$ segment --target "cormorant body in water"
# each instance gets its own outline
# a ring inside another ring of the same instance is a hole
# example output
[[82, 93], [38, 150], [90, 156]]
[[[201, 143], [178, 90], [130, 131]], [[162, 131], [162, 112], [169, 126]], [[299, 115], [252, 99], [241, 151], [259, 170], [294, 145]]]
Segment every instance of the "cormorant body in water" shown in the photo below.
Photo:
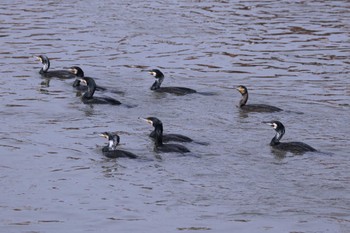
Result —
[[175, 144], [164, 144], [163, 141], [163, 126], [162, 122], [158, 119], [154, 117], [149, 117], [145, 119], [141, 118], [150, 124], [155, 128], [154, 133], [155, 139], [154, 137], [154, 142], [155, 148], [154, 148], [156, 152], [162, 152], [166, 153], [170, 152], [183, 153], [190, 152], [190, 150], [185, 147], [186, 146]]
[[272, 121], [268, 122], [262, 122], [271, 126], [275, 129], [276, 133], [276, 134], [272, 139], [270, 143], [271, 147], [282, 151], [289, 152], [296, 154], [301, 154], [307, 152], [312, 152], [317, 151], [317, 150], [310, 146], [302, 142], [280, 142], [281, 139], [285, 133], [285, 128], [283, 124], [281, 122], [277, 121]]
[[86, 85], [87, 85], [87, 89], [84, 93], [81, 98], [82, 98], [83, 103], [88, 104], [104, 104], [119, 105], [122, 103], [121, 102], [112, 98], [108, 97], [95, 97], [93, 96], [96, 89], [96, 84], [93, 78], [88, 77], [84, 77], [79, 79], [79, 83], [80, 82]]
[[153, 84], [150, 89], [153, 91], [166, 93], [170, 93], [178, 95], [183, 95], [195, 93], [198, 91], [189, 88], [183, 87], [161, 87], [161, 85], [164, 79], [164, 75], [160, 70], [156, 69], [153, 69], [149, 71], [150, 74], [155, 77], [156, 80]]
[[48, 57], [45, 55], [38, 55], [40, 56], [36, 56], [35, 58], [40, 61], [43, 66], [40, 70], [39, 73], [40, 74], [44, 77], [47, 78], [54, 78], [54, 77], [62, 79], [71, 79], [76, 77], [69, 72], [70, 71], [63, 70], [59, 70], [49, 71], [50, 66], [50, 62]]
[[283, 111], [283, 110], [277, 107], [272, 106], [263, 104], [252, 104], [246, 105], [246, 104], [248, 100], [248, 91], [246, 87], [242, 85], [241, 85], [236, 88], [240, 93], [241, 93], [242, 97], [239, 103], [239, 108], [245, 111], [252, 112], [274, 112]]
[[[74, 66], [69, 69], [69, 71], [70, 73], [75, 75], [76, 79], [73, 84], [73, 87], [80, 91], [84, 91], [88, 88], [86, 86], [82, 86], [81, 83], [81, 78], [85, 78], [83, 70], [79, 67], [78, 66]], [[96, 90], [101, 91], [105, 91], [106, 89], [106, 88], [98, 86], [96, 86]], [[91, 77], [86, 77], [89, 78]]]
[[105, 132], [99, 135], [109, 140], [108, 141], [108, 145], [102, 148], [102, 151], [105, 156], [109, 158], [115, 158], [124, 157], [133, 158], [131, 159], [137, 158], [137, 155], [134, 154], [130, 152], [122, 150], [118, 150], [117, 147], [120, 141], [120, 136], [115, 133], [107, 132]]

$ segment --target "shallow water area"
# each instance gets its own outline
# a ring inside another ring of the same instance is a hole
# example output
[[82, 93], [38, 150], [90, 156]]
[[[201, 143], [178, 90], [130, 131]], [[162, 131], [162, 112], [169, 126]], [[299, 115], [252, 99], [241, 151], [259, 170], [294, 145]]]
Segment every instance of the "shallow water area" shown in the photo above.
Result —
[[[0, 60], [1, 108], [0, 151], [1, 161], [0, 232], [146, 232], [299, 232], [312, 233], [327, 232], [344, 233], [350, 230], [349, 118], [350, 102], [349, 59], [350, 5], [348, 1], [159, 1], [48, 1], [5, 1], [0, 4]], [[52, 70], [66, 69], [72, 66], [81, 66], [87, 76], [94, 77], [97, 84], [109, 88], [105, 93], [96, 91], [95, 95], [113, 97], [122, 102], [121, 106], [83, 105], [78, 92], [72, 88], [73, 80], [43, 79], [38, 72], [42, 66], [32, 56], [44, 54], [50, 58]], [[148, 135], [154, 128], [138, 118], [155, 116], [163, 121], [164, 133], [181, 133], [207, 145], [195, 143], [182, 143], [192, 151], [187, 155], [153, 153], [153, 144]], [[282, 157], [271, 150], [269, 143], [274, 134], [273, 128], [261, 122], [270, 120], [280, 120], [287, 129], [282, 141], [303, 141], [320, 151], [299, 156], [288, 153]], [[103, 157], [100, 149], [108, 142], [97, 134], [107, 131], [118, 131], [121, 138], [120, 148], [139, 155], [138, 159], [108, 159]], [[155, 79], [146, 71], [154, 68], [161, 69], [165, 76], [162, 86], [185, 86], [206, 94], [195, 94], [180, 96], [153, 92], [149, 89]], [[241, 97], [235, 88], [239, 85], [246, 85], [250, 93], [248, 103], [270, 104], [285, 110], [277, 113], [244, 113], [236, 107]]]

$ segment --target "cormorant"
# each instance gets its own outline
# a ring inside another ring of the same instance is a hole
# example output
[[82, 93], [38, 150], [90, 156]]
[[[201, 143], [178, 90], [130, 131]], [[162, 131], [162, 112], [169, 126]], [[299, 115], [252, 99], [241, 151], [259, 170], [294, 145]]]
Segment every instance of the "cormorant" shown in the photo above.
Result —
[[84, 77], [79, 79], [79, 82], [84, 84], [87, 85], [87, 89], [84, 93], [81, 98], [82, 98], [83, 103], [88, 104], [104, 104], [119, 105], [122, 103], [121, 102], [112, 98], [108, 97], [95, 97], [93, 96], [96, 89], [96, 84], [93, 78], [88, 77]]
[[161, 87], [161, 85], [164, 79], [164, 75], [160, 70], [156, 69], [153, 69], [149, 71], [150, 74], [156, 78], [156, 80], [153, 84], [150, 89], [157, 92], [163, 92], [170, 93], [178, 95], [183, 95], [195, 93], [198, 91], [189, 88], [183, 87]]
[[277, 107], [272, 106], [263, 104], [252, 104], [246, 105], [246, 104], [248, 100], [248, 91], [246, 87], [242, 85], [241, 85], [236, 88], [240, 93], [241, 93], [242, 97], [239, 103], [239, 106], [242, 110], [250, 112], [274, 112], [283, 111], [283, 110]]
[[155, 148], [153, 149], [157, 152], [162, 152], [166, 153], [170, 152], [183, 153], [189, 152], [191, 151], [182, 145], [174, 144], [163, 144], [163, 127], [162, 122], [158, 119], [154, 117], [149, 117], [147, 118], [141, 118], [150, 124], [155, 128], [154, 135], [155, 137], [154, 142]]
[[317, 150], [314, 148], [302, 142], [280, 142], [280, 141], [283, 136], [285, 132], [285, 128], [283, 124], [279, 121], [271, 121], [269, 122], [262, 122], [271, 126], [275, 129], [276, 133], [276, 134], [272, 139], [270, 143], [271, 147], [282, 151], [289, 152], [296, 154], [301, 154], [307, 152], [313, 152]]
[[43, 77], [48, 78], [54, 78], [54, 77], [62, 79], [71, 79], [76, 77], [69, 72], [70, 71], [63, 70], [59, 70], [49, 71], [50, 66], [50, 62], [48, 57], [45, 55], [38, 55], [40, 56], [35, 56], [36, 59], [40, 61], [43, 66], [40, 70], [39, 72]]
[[[163, 142], [175, 141], [178, 142], [192, 142], [194, 141], [190, 138], [186, 136], [179, 134], [163, 134]], [[156, 131], [155, 129], [150, 133], [149, 137], [155, 139], [156, 135]], [[149, 121], [147, 120], [156, 121], [160, 121], [160, 120], [154, 117], [149, 117], [145, 119], [142, 120]]]
[[101, 133], [100, 135], [108, 140], [108, 145], [102, 148], [102, 151], [105, 156], [109, 158], [113, 158], [126, 157], [131, 158], [133, 159], [138, 157], [138, 156], [130, 152], [122, 150], [118, 150], [117, 147], [120, 141], [120, 136], [115, 133], [107, 132], [103, 132], [105, 133]]

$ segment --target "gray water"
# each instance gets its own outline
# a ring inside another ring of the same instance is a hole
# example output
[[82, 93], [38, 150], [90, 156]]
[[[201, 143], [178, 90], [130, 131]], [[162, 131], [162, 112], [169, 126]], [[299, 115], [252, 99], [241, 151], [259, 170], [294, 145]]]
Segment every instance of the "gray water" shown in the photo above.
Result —
[[[266, 232], [271, 233], [290, 232], [317, 233], [321, 232], [350, 233], [350, 159], [349, 155], [350, 63], [350, 2], [345, 0], [333, 1], [147, 1], [78, 0], [46, 1], [2, 0], [0, 6], [0, 62], [1, 106], [0, 153], [1, 159], [0, 232]], [[39, 75], [40, 64], [32, 56], [46, 54], [51, 60], [51, 70], [78, 65], [101, 86], [111, 87], [126, 94], [120, 95], [113, 92], [95, 93], [116, 98], [132, 108], [121, 106], [85, 106], [71, 86], [72, 80], [51, 79], [49, 83]], [[191, 155], [156, 154], [148, 135], [152, 128], [137, 117], [155, 116], [163, 121], [165, 132], [181, 133], [210, 145], [185, 144], [191, 151]], [[321, 151], [297, 156], [288, 153], [283, 159], [270, 150], [269, 143], [274, 134], [273, 128], [260, 122], [274, 119], [282, 121], [287, 128], [283, 141], [303, 141]], [[200, 95], [176, 96], [153, 93], [149, 88], [154, 80], [145, 70], [159, 67], [165, 74], [164, 86], [185, 86], [216, 95]], [[121, 137], [121, 148], [139, 155], [140, 159], [109, 159], [102, 157], [101, 148], [107, 142], [97, 134], [106, 131], [118, 131]], [[250, 103], [264, 103], [283, 108], [284, 112], [242, 114], [236, 106], [241, 96], [234, 88], [242, 83], [250, 89]]]

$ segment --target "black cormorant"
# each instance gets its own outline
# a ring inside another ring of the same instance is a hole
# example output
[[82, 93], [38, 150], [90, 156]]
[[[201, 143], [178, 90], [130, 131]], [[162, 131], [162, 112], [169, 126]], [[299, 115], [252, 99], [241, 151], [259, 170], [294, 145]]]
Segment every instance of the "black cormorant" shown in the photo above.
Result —
[[283, 111], [283, 110], [277, 107], [272, 106], [263, 104], [250, 104], [246, 105], [246, 104], [248, 100], [248, 91], [246, 87], [242, 85], [241, 85], [236, 88], [240, 93], [241, 93], [242, 97], [239, 103], [239, 106], [242, 110], [250, 112], [274, 112]]
[[154, 148], [156, 152], [163, 152], [165, 153], [170, 152], [183, 153], [190, 152], [190, 150], [185, 147], [186, 146], [175, 144], [163, 144], [163, 127], [162, 122], [158, 119], [154, 117], [150, 117], [146, 118], [141, 118], [150, 124], [155, 128], [154, 133], [154, 142], [155, 148]]
[[48, 57], [45, 55], [44, 55], [35, 56], [35, 58], [41, 62], [43, 66], [40, 70], [39, 72], [43, 77], [48, 78], [55, 78], [53, 77], [64, 79], [72, 79], [76, 77], [69, 72], [70, 71], [64, 70], [59, 70], [49, 71], [50, 66], [50, 62]]
[[115, 133], [107, 132], [103, 132], [105, 133], [101, 133], [100, 135], [108, 140], [108, 145], [102, 148], [102, 151], [105, 156], [109, 158], [113, 158], [126, 157], [131, 158], [133, 159], [138, 157], [134, 154], [130, 152], [122, 150], [118, 150], [117, 147], [120, 141], [120, 137]]
[[96, 89], [96, 84], [93, 78], [88, 77], [84, 77], [79, 79], [79, 82], [83, 84], [87, 85], [87, 89], [84, 93], [81, 98], [82, 98], [83, 103], [88, 104], [104, 104], [119, 105], [122, 103], [121, 102], [112, 98], [108, 97], [95, 97], [93, 96]]
[[289, 152], [296, 154], [301, 154], [307, 152], [313, 152], [317, 150], [314, 148], [302, 142], [280, 142], [280, 141], [283, 136], [285, 132], [285, 128], [283, 124], [281, 122], [277, 121], [272, 121], [268, 122], [262, 122], [269, 125], [275, 129], [276, 133], [276, 134], [272, 139], [270, 143], [271, 147], [282, 151]]
[[155, 77], [156, 81], [153, 84], [150, 89], [157, 92], [163, 92], [170, 93], [178, 95], [183, 95], [195, 93], [198, 91], [189, 88], [181, 87], [161, 87], [161, 85], [164, 79], [164, 75], [160, 70], [156, 69], [153, 69], [149, 71], [150, 74]]
[[[163, 142], [175, 141], [178, 142], [192, 142], [194, 141], [190, 138], [186, 136], [179, 134], [163, 134]], [[154, 117], [149, 117], [145, 119], [142, 120], [149, 121], [147, 120], [156, 121], [160, 121], [160, 120]], [[149, 136], [154, 139], [155, 139], [156, 135], [156, 130], [154, 129], [150, 134]]]

